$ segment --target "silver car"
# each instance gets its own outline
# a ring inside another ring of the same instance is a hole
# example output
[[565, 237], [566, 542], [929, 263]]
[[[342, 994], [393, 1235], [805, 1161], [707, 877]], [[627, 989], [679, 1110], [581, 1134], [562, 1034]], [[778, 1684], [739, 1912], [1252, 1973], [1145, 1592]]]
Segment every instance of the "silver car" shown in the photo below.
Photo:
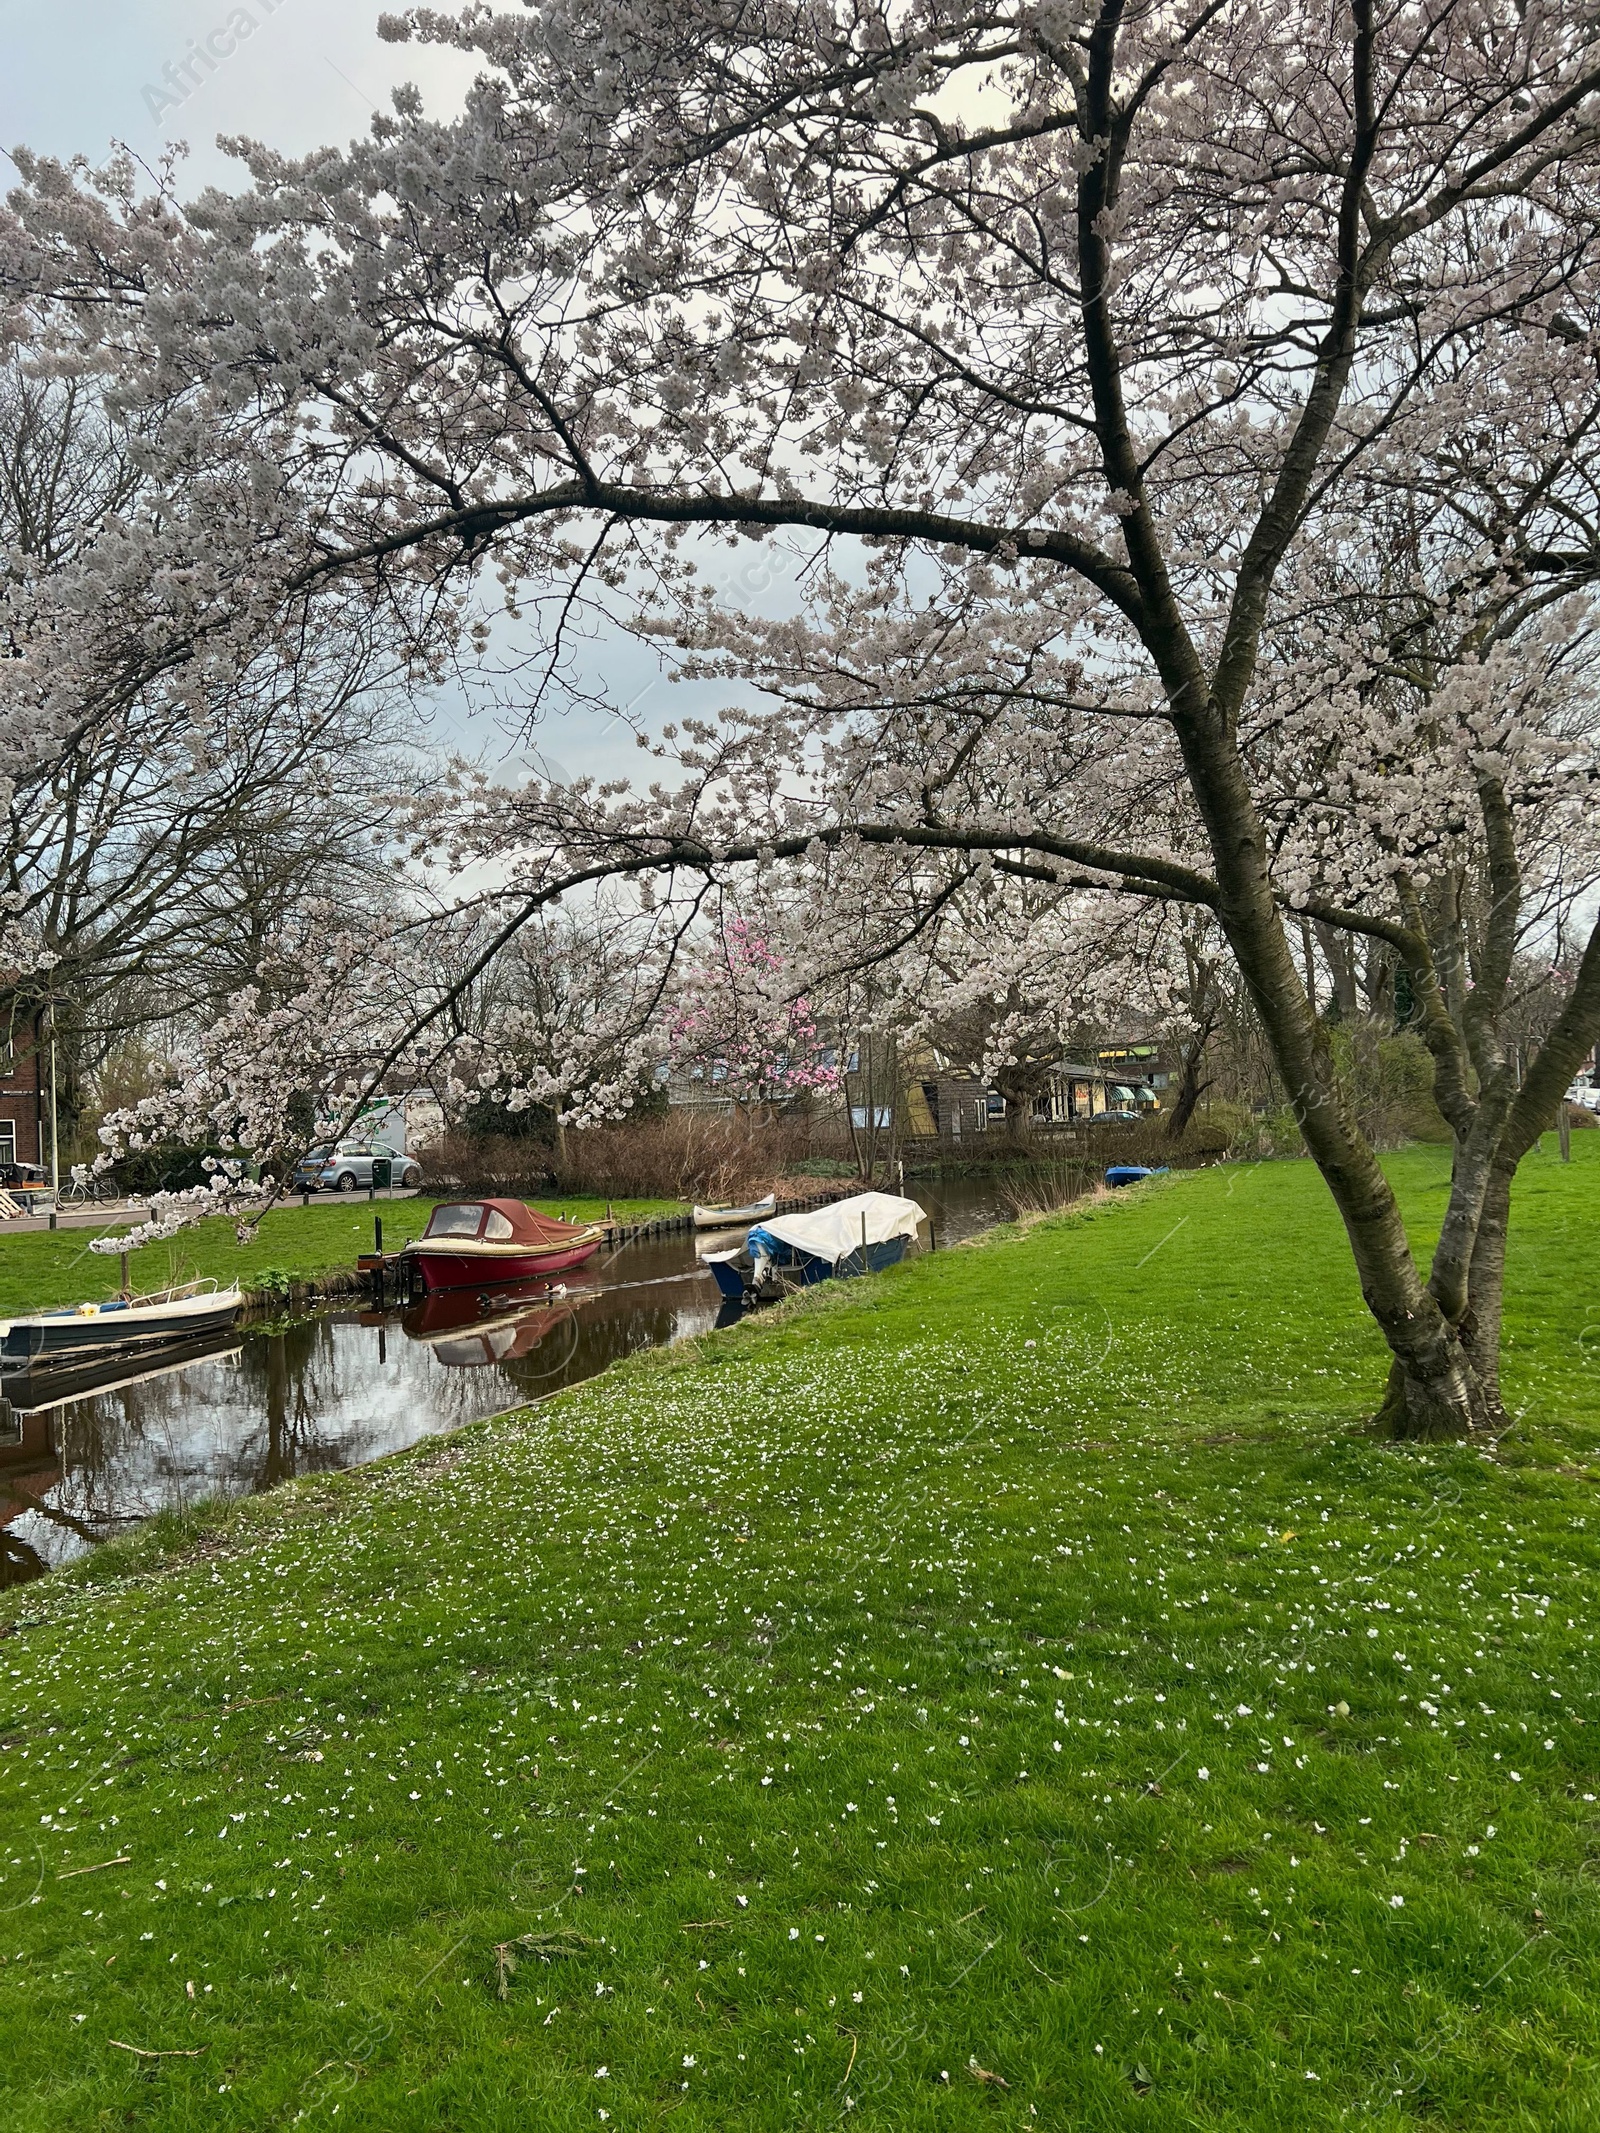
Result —
[[[374, 1180], [374, 1163], [380, 1159], [390, 1162], [390, 1181], [395, 1187], [410, 1188], [421, 1185], [421, 1170], [414, 1160], [369, 1143], [343, 1140], [330, 1151], [313, 1151], [304, 1168], [313, 1172], [310, 1189], [329, 1189], [345, 1193], [372, 1186]], [[316, 1164], [317, 1156], [321, 1156], [320, 1169]]]

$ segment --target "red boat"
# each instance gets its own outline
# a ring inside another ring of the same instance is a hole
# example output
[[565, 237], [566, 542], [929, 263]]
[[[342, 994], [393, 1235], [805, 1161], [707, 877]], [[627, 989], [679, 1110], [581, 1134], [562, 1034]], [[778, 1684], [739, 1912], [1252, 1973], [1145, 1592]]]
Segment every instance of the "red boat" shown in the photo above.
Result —
[[597, 1253], [605, 1235], [596, 1225], [574, 1225], [541, 1215], [517, 1200], [494, 1199], [440, 1203], [433, 1211], [423, 1236], [405, 1245], [403, 1254], [414, 1266], [426, 1291], [522, 1283], [551, 1276], [585, 1263]]

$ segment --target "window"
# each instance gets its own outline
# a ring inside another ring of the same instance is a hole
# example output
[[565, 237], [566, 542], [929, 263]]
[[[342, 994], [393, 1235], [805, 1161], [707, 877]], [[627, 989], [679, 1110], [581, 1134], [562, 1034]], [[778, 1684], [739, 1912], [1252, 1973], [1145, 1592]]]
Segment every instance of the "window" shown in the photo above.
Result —
[[8, 1165], [16, 1162], [16, 1127], [14, 1122], [7, 1120], [0, 1120], [0, 1165]]
[[513, 1225], [506, 1215], [497, 1209], [491, 1209], [488, 1213], [483, 1232], [485, 1239], [495, 1241], [507, 1241], [515, 1235]]
[[477, 1237], [482, 1219], [483, 1209], [477, 1204], [450, 1204], [437, 1207], [432, 1214], [425, 1234], [430, 1238], [451, 1237]]

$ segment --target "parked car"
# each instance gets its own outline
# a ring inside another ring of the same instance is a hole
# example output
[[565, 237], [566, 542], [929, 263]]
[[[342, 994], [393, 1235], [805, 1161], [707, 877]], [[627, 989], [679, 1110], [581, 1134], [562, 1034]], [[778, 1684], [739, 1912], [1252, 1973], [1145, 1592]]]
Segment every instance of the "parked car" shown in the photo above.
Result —
[[1566, 1092], [1567, 1101], [1590, 1111], [1600, 1112], [1600, 1085], [1584, 1077], [1574, 1082]]
[[336, 1190], [345, 1193], [373, 1185], [375, 1163], [381, 1160], [390, 1163], [389, 1181], [396, 1187], [411, 1188], [421, 1185], [421, 1169], [414, 1160], [364, 1142], [342, 1141], [334, 1146], [314, 1148], [302, 1159], [293, 1176], [294, 1191]]

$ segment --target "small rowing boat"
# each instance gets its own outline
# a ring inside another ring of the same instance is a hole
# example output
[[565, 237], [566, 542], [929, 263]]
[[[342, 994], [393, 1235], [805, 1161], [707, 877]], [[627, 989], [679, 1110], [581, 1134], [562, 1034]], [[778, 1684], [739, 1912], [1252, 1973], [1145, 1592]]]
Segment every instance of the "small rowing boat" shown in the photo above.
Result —
[[746, 1227], [776, 1213], [777, 1204], [776, 1194], [768, 1194], [762, 1199], [740, 1207], [693, 1206], [694, 1228], [712, 1230]]
[[539, 1279], [579, 1266], [597, 1254], [605, 1235], [602, 1227], [567, 1223], [541, 1215], [516, 1199], [494, 1199], [440, 1203], [433, 1211], [424, 1234], [404, 1246], [401, 1257], [415, 1270], [425, 1290], [496, 1286]]
[[11, 1365], [68, 1358], [81, 1360], [102, 1352], [133, 1353], [220, 1332], [234, 1325], [244, 1298], [237, 1288], [220, 1289], [215, 1279], [191, 1283], [146, 1296], [122, 1296], [0, 1320], [0, 1359]]

